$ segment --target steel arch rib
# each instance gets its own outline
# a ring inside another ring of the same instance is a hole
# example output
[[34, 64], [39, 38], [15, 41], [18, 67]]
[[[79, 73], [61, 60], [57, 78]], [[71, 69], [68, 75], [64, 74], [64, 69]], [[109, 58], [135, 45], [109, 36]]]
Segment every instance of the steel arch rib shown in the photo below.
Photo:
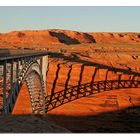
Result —
[[[45, 112], [45, 94], [43, 82], [43, 79], [39, 64], [38, 63], [36, 60], [36, 59], [32, 60], [31, 60], [27, 62], [26, 62], [23, 68], [20, 73], [16, 83], [14, 85], [12, 94], [10, 95], [8, 99], [7, 112], [12, 112], [14, 106], [18, 95], [21, 89], [24, 82], [25, 82], [28, 88], [29, 93], [30, 97], [31, 105], [32, 105], [32, 109], [33, 113], [38, 114], [42, 113], [41, 114]], [[39, 88], [38, 93], [35, 93], [35, 90], [33, 89], [34, 83], [30, 83], [29, 79], [30, 77], [34, 78], [38, 78], [33, 80], [37, 80], [39, 82], [39, 86], [36, 88]]]

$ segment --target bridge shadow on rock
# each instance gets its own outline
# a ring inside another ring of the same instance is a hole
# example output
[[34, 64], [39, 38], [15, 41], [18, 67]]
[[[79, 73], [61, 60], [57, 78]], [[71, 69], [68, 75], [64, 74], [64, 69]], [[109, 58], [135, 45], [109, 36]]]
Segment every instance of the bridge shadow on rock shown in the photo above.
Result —
[[139, 119], [140, 115], [140, 106], [135, 106], [137, 107], [130, 107], [117, 111], [112, 111], [95, 115], [79, 116], [58, 115], [54, 115], [48, 114], [47, 116], [37, 115], [14, 115], [0, 116], [0, 133], [72, 133], [122, 133], [139, 133], [140, 131], [140, 123]]
[[46, 109], [49, 111], [53, 109], [71, 101], [73, 101], [80, 98], [90, 96], [90, 95], [106, 91], [109, 91], [119, 89], [133, 88], [137, 88], [140, 87], [140, 81], [123, 80], [120, 81], [116, 80], [112, 80], [110, 81], [100, 81], [92, 83], [88, 83], [77, 85], [79, 86], [74, 86], [70, 88], [66, 89], [62, 91], [56, 92], [50, 96], [47, 96], [47, 97], [49, 101]]
[[80, 59], [81, 58], [77, 56], [80, 55], [82, 56], [82, 54], [78, 53], [71, 53], [71, 55], [69, 56], [65, 56], [64, 54], [60, 53], [52, 52], [48, 52], [48, 56], [49, 54], [51, 59], [52, 58], [62, 59], [68, 63], [69, 62], [74, 63], [74, 62], [79, 64], [83, 64], [87, 66], [94, 66], [99, 69], [106, 69], [110, 71], [112, 71], [116, 73], [119, 72], [123, 72], [121, 73], [126, 74], [140, 76], [140, 73], [133, 71], [130, 69], [117, 68], [115, 67], [102, 64], [97, 63], [95, 62], [91, 62], [86, 60]]
[[[129, 70], [112, 67], [92, 62], [84, 61], [86, 60], [81, 60], [75, 53], [74, 58], [74, 59], [71, 57], [67, 57], [62, 54], [56, 54], [58, 55], [53, 54], [52, 57], [62, 58], [67, 61], [63, 63], [58, 63], [57, 66], [54, 80], [52, 82], [52, 88], [50, 94], [46, 96], [47, 103], [46, 106], [46, 112], [47, 112], [57, 107], [74, 100], [94, 94], [99, 93], [106, 91], [109, 91], [118, 89], [135, 88], [139, 88], [140, 86], [140, 81], [139, 79], [140, 73], [134, 72]], [[68, 62], [77, 62], [82, 64], [78, 66], [80, 72], [75, 75], [71, 75], [74, 70], [74, 63], [73, 63], [69, 65]], [[63, 70], [63, 65], [66, 65], [67, 63], [68, 67], [68, 72], [64, 74], [60, 72]], [[61, 74], [65, 77], [65, 82], [62, 83], [58, 82]], [[76, 85], [68, 84], [76, 81], [72, 80], [73, 77], [77, 77], [78, 80]], [[84, 78], [87, 78], [87, 75], [85, 75], [85, 72], [89, 74], [90, 75], [88, 81], [90, 82], [85, 82]], [[56, 90], [60, 84], [63, 88], [63, 90], [57, 91]], [[90, 67], [91, 68], [88, 72], [86, 71], [86, 67]], [[101, 73], [102, 77], [100, 78], [99, 76]], [[116, 76], [111, 76], [114, 75]]]
[[10, 115], [0, 116], [0, 133], [69, 133], [70, 131], [66, 129], [55, 124], [54, 122], [50, 121], [48, 117], [47, 116], [39, 115], [24, 114], [22, 115]]
[[74, 133], [139, 133], [140, 131], [140, 123], [139, 119], [140, 115], [140, 106], [135, 106], [137, 107], [130, 107], [120, 110], [116, 111], [112, 111], [98, 114], [97, 115], [75, 116], [62, 115], [48, 114], [49, 119], [54, 122], [58, 125], [67, 129]]

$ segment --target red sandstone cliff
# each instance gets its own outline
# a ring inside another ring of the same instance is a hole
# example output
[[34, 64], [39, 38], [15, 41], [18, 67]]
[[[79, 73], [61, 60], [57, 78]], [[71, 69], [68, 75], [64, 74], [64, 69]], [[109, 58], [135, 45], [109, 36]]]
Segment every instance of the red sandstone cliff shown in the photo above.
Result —
[[66, 45], [70, 45], [94, 43], [118, 43], [136, 44], [140, 44], [140, 33], [99, 33], [89, 32], [91, 33], [73, 31], [69, 30], [61, 30], [53, 29], [51, 30], [35, 30], [17, 31], [10, 32], [8, 33], [0, 34], [0, 48], [6, 47], [7, 48], [20, 48], [18, 47], [32, 48], [36, 47], [41, 48], [46, 48], [47, 46]]

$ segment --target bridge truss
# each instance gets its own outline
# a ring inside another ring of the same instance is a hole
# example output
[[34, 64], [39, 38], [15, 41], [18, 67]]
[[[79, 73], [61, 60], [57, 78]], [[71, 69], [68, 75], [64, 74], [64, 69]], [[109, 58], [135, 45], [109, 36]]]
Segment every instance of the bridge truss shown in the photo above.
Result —
[[33, 113], [44, 113], [45, 105], [45, 86], [40, 65], [39, 63], [41, 58], [48, 54], [45, 52], [36, 51], [30, 50], [32, 51], [27, 51], [21, 50], [23, 51], [17, 51], [19, 53], [14, 53], [15, 51], [11, 51], [5, 52], [4, 50], [5, 55], [1, 56], [0, 59], [0, 113], [4, 114], [11, 113], [15, 104], [17, 98], [23, 83], [26, 83], [29, 92], [32, 109]]

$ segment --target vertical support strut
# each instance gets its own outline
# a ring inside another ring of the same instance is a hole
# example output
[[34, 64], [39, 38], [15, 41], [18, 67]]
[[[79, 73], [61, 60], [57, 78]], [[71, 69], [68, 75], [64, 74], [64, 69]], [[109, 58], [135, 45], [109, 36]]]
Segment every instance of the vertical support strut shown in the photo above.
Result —
[[16, 79], [18, 79], [19, 67], [19, 60], [17, 60], [16, 65]]
[[3, 68], [3, 112], [5, 115], [6, 111], [6, 75], [7, 77], [6, 70], [6, 61], [4, 61]]
[[40, 65], [41, 70], [43, 78], [43, 83], [44, 81], [43, 87], [44, 85], [44, 90], [46, 93], [46, 74], [48, 67], [48, 56], [42, 56], [40, 59], [40, 63], [38, 60], [38, 62]]
[[[8, 113], [9, 111], [12, 111], [13, 104], [16, 99], [15, 99], [15, 95], [13, 94], [13, 60], [11, 61], [11, 69], [10, 70], [11, 77], [10, 77], [10, 96], [12, 97], [10, 98], [10, 106], [8, 107]], [[9, 107], [11, 107], [9, 108]], [[10, 109], [10, 110], [9, 110]]]
[[13, 84], [13, 60], [12, 59], [11, 64], [10, 75], [11, 73], [10, 82], [10, 86], [11, 90], [10, 88], [10, 94], [12, 94]]

